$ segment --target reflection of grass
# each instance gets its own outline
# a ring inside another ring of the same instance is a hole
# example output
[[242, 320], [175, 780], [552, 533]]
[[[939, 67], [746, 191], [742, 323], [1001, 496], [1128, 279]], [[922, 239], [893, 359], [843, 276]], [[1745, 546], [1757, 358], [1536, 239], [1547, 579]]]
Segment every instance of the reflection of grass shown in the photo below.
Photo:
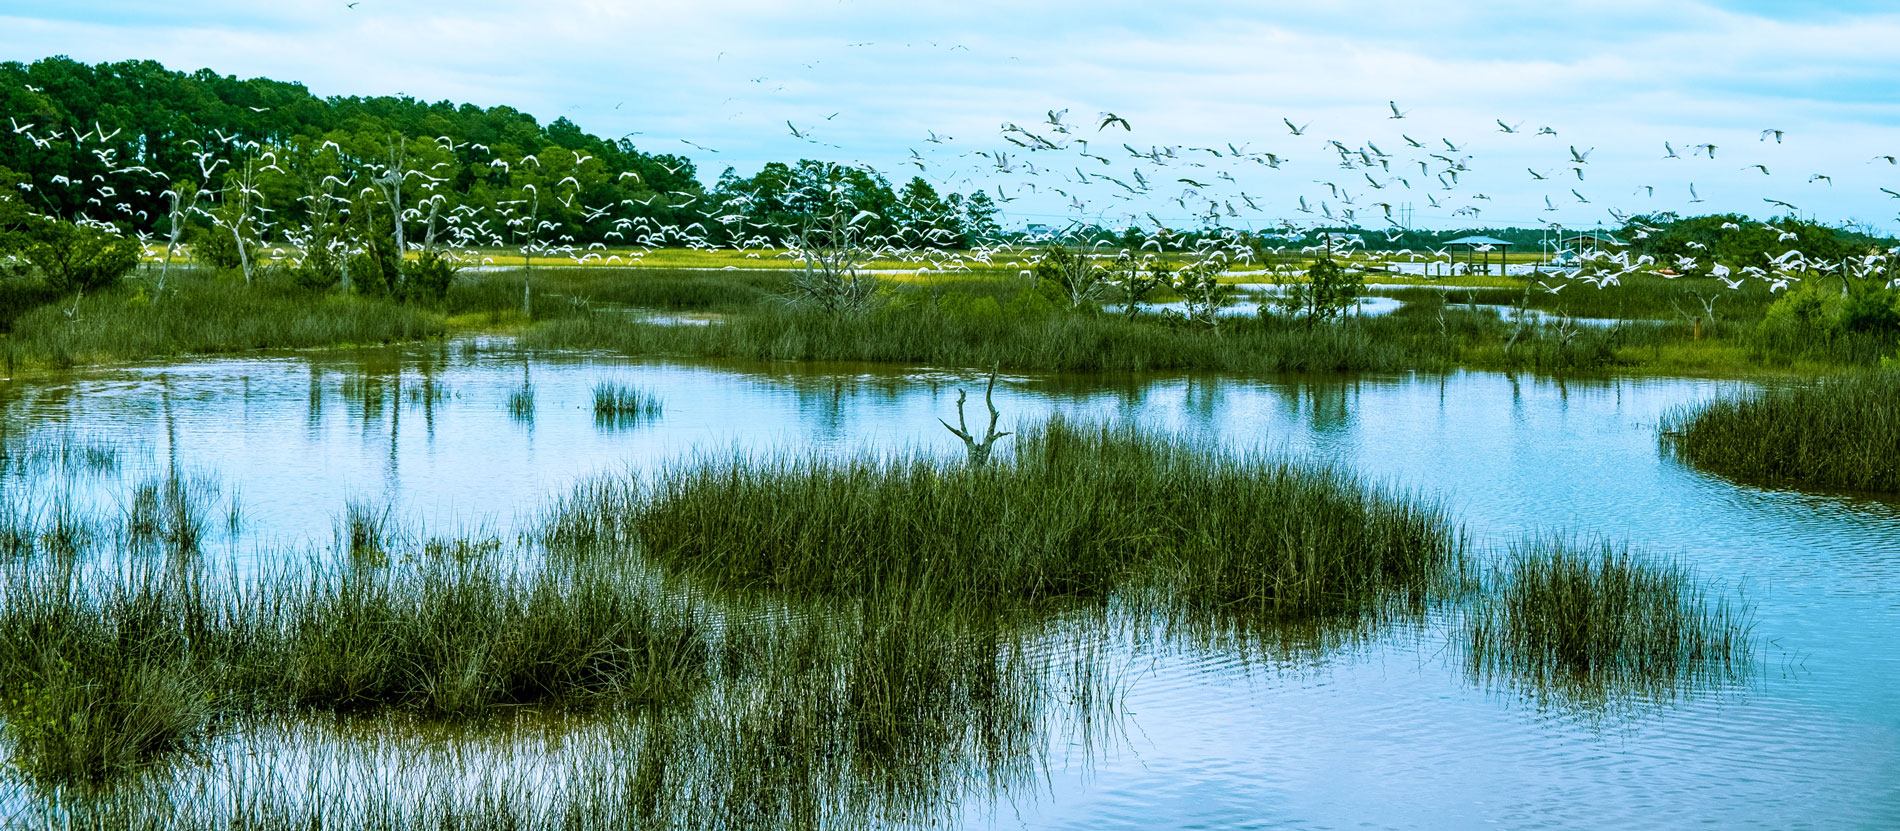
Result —
[[1799, 387], [1780, 387], [1717, 399], [1694, 409], [1675, 412], [1664, 423], [1665, 442], [1682, 458], [1698, 466], [1746, 481], [1767, 484], [1791, 484], [1900, 494], [1900, 372], [1884, 371], [1873, 374], [1841, 377]]
[[1464, 634], [1473, 671], [1482, 675], [1503, 674], [1542, 688], [1590, 692], [1626, 687], [1638, 689], [1669, 688], [1687, 679], [1738, 672], [1750, 660], [1748, 610], [1708, 596], [1708, 589], [1684, 566], [1650, 560], [1606, 543], [1586, 547], [1544, 537], [1515, 548], [1466, 620]]

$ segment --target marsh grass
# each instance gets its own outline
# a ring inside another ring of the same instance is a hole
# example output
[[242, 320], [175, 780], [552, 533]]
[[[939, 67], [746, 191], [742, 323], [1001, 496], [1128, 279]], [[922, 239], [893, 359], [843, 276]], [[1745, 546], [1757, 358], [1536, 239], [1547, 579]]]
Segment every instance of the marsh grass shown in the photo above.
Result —
[[346, 502], [344, 511], [335, 524], [338, 546], [353, 562], [364, 565], [380, 565], [387, 562], [389, 548], [395, 540], [392, 519], [394, 505], [378, 504], [366, 500], [352, 499]]
[[70, 570], [28, 565], [9, 572], [0, 613], [0, 681], [8, 692], [6, 722], [22, 771], [53, 782], [97, 780], [143, 765], [202, 736], [218, 719], [245, 714], [287, 714], [303, 710], [404, 712], [437, 719], [480, 719], [505, 708], [534, 705], [656, 707], [691, 696], [711, 665], [703, 618], [627, 579], [594, 571], [507, 573], [490, 557], [465, 561], [434, 561], [415, 569], [351, 570], [275, 576], [241, 592], [209, 585], [193, 569], [141, 568], [117, 575], [74, 579]]
[[173, 556], [188, 556], [199, 552], [211, 527], [211, 510], [218, 493], [217, 482], [207, 477], [184, 475], [175, 472], [144, 482], [135, 487], [129, 505], [124, 509], [123, 534], [133, 549], [160, 547]]
[[1007, 304], [968, 306], [976, 312], [940, 305], [922, 288], [901, 290], [894, 301], [863, 315], [838, 316], [803, 307], [776, 303], [727, 314], [717, 326], [676, 326], [644, 322], [621, 314], [587, 313], [546, 321], [523, 333], [519, 341], [529, 348], [610, 350], [632, 355], [798, 361], [855, 361], [1066, 372], [1129, 372], [1199, 370], [1248, 373], [1431, 370], [1463, 364], [1558, 371], [1607, 369], [1621, 363], [1618, 347], [1636, 344], [1637, 333], [1622, 331], [1559, 332], [1553, 325], [1530, 326], [1521, 333], [1495, 315], [1441, 307], [1409, 314], [1409, 309], [1378, 317], [1353, 317], [1313, 327], [1279, 315], [1224, 318], [1219, 330], [1151, 317], [1131, 320], [1120, 314], [1054, 311], [1036, 306], [1009, 312]]
[[162, 298], [148, 298], [131, 285], [83, 297], [70, 309], [48, 306], [20, 315], [0, 349], [6, 360], [21, 365], [60, 368], [103, 362], [272, 349], [373, 345], [438, 337], [446, 330], [438, 318], [427, 311], [391, 301], [338, 293], [317, 294], [274, 285], [246, 286], [240, 281], [209, 274], [178, 275]]
[[1680, 320], [1708, 313], [1701, 300], [1712, 299], [1716, 318], [1758, 323], [1777, 296], [1764, 282], [1751, 281], [1733, 290], [1713, 278], [1678, 277], [1673, 279], [1641, 274], [1625, 276], [1619, 283], [1599, 288], [1587, 285], [1570, 285], [1554, 294], [1538, 286], [1499, 288], [1432, 288], [1378, 289], [1375, 293], [1404, 300], [1409, 303], [1439, 303], [1454, 307], [1469, 304], [1500, 306], [1521, 305], [1548, 313], [1586, 318], [1636, 320], [1643, 319]]
[[1745, 670], [1751, 659], [1751, 614], [1746, 604], [1715, 595], [1710, 586], [1683, 564], [1643, 555], [1607, 542], [1584, 544], [1546, 537], [1515, 545], [1465, 619], [1463, 633], [1471, 673], [1480, 677], [1506, 677], [1539, 689], [1598, 697], [1613, 689], [1670, 690], [1684, 683], [1732, 677]]
[[14, 766], [31, 778], [50, 782], [95, 783], [141, 766], [155, 756], [186, 747], [205, 734], [212, 716], [214, 693], [204, 676], [194, 671], [192, 653], [209, 617], [196, 586], [180, 591], [153, 581], [139, 581], [86, 591], [73, 585], [68, 571], [36, 568], [9, 572], [4, 589], [5, 612], [0, 612], [0, 682], [5, 684], [5, 728], [15, 755]]
[[593, 410], [596, 423], [603, 426], [629, 426], [658, 417], [663, 409], [663, 401], [655, 392], [633, 385], [614, 382], [601, 382], [593, 388]]
[[1288, 620], [1360, 612], [1388, 594], [1426, 593], [1463, 552], [1462, 535], [1439, 509], [1363, 483], [1334, 470], [1212, 452], [1128, 429], [1079, 425], [1057, 419], [1023, 434], [1014, 454], [981, 470], [920, 456], [838, 462], [817, 458], [738, 458], [668, 467], [643, 492], [636, 483], [595, 481], [557, 505], [546, 527], [550, 546], [580, 556], [644, 556], [717, 591], [768, 591], [798, 598], [917, 597], [939, 608], [992, 611], [1154, 592], [1172, 609]]
[[[658, 268], [558, 267], [534, 269], [531, 306], [534, 321], [562, 318], [597, 310], [638, 308], [668, 311], [724, 311], [766, 305], [788, 290], [788, 272], [782, 270], [710, 272]], [[462, 275], [451, 288], [444, 308], [459, 319], [472, 318], [491, 325], [523, 323], [520, 312], [526, 275], [518, 269]]]
[[[44, 786], [140, 781], [123, 775], [215, 753], [219, 735], [318, 714], [355, 714], [385, 726], [411, 716], [432, 724], [481, 726], [540, 711], [563, 747], [594, 718], [630, 725], [568, 800], [550, 803], [507, 792], [469, 795], [444, 771], [402, 793], [401, 806], [461, 805], [470, 820], [500, 810], [535, 829], [582, 808], [597, 812], [583, 828], [606, 816], [672, 827], [809, 827], [943, 817], [966, 787], [1026, 787], [1034, 781], [1049, 707], [1089, 710], [1111, 705], [1097, 653], [1076, 653], [1073, 667], [1047, 656], [1040, 630], [991, 617], [945, 615], [926, 602], [887, 597], [785, 607], [701, 604], [690, 595], [666, 593], [630, 570], [583, 567], [511, 573], [504, 558], [477, 556], [467, 561], [425, 560], [418, 567], [274, 575], [244, 589], [207, 583], [196, 571], [152, 568], [76, 581], [58, 568], [17, 568], [0, 592], [0, 684], [11, 693], [2, 704], [17, 769]], [[346, 827], [390, 772], [337, 791], [333, 784], [307, 791], [277, 771], [259, 792], [199, 791], [190, 810], [250, 812], [259, 798], [297, 793], [282, 816], [244, 827]], [[117, 818], [179, 809], [162, 795], [144, 801], [89, 804]], [[314, 748], [319, 754], [360, 741], [361, 729]], [[1050, 679], [1068, 677], [1059, 700]]]
[[1826, 379], [1802, 386], [1775, 387], [1720, 397], [1697, 407], [1678, 409], [1665, 418], [1662, 428], [1663, 443], [1679, 457], [1692, 465], [1746, 482], [1774, 486], [1788, 485], [1900, 494], [1900, 371], [1890, 371]]
[[77, 474], [106, 474], [117, 470], [128, 450], [122, 443], [113, 440], [74, 435], [67, 432], [33, 431], [23, 436], [12, 435], [0, 427], [0, 474], [24, 477]]
[[535, 414], [535, 399], [532, 385], [524, 385], [510, 392], [507, 403], [507, 408], [510, 418], [518, 422], [532, 422]]

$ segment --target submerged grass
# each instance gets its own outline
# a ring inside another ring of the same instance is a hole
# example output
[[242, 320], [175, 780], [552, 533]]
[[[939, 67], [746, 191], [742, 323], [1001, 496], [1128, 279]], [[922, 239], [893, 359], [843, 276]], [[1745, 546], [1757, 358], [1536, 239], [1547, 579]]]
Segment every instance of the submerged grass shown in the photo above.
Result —
[[1769, 485], [1799, 485], [1870, 492], [1900, 493], [1900, 371], [1828, 378], [1805, 386], [1771, 388], [1716, 399], [1697, 408], [1679, 410], [1664, 420], [1664, 443], [1691, 464], [1748, 482]]
[[1751, 658], [1748, 608], [1717, 597], [1687, 566], [1646, 557], [1607, 542], [1585, 545], [1547, 537], [1517, 545], [1466, 618], [1464, 632], [1472, 672], [1478, 675], [1504, 675], [1546, 688], [1597, 691], [1622, 683], [1640, 688], [1667, 688], [1689, 677], [1723, 677], [1744, 668]]
[[982, 469], [924, 458], [837, 462], [814, 458], [738, 459], [668, 468], [642, 493], [634, 483], [595, 481], [561, 504], [548, 526], [548, 542], [555, 549], [587, 553], [638, 548], [644, 556], [716, 589], [778, 592], [794, 598], [917, 597], [945, 609], [992, 610], [1152, 591], [1173, 608], [1288, 619], [1363, 612], [1378, 598], [1425, 593], [1463, 554], [1462, 536], [1440, 510], [1367, 485], [1336, 471], [1265, 459], [1222, 455], [1128, 429], [1076, 425], [1058, 419], [1023, 435], [1013, 455]]

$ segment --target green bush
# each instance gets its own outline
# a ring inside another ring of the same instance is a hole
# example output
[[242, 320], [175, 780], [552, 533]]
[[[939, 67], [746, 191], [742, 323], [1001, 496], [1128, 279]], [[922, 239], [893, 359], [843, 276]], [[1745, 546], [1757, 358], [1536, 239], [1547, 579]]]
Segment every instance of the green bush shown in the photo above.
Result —
[[1872, 289], [1853, 294], [1842, 303], [1839, 316], [1839, 327], [1848, 332], [1877, 334], [1900, 331], [1900, 293], [1887, 289]]
[[292, 269], [292, 280], [298, 287], [313, 291], [326, 291], [340, 284], [346, 255], [327, 247], [317, 247], [307, 251], [302, 263]]
[[422, 252], [414, 262], [405, 263], [403, 267], [404, 279], [400, 287], [400, 294], [403, 300], [439, 303], [444, 300], [459, 268], [450, 258], [436, 251], [427, 250]]
[[140, 247], [137, 241], [107, 229], [49, 220], [29, 223], [13, 237], [11, 247], [15, 253], [33, 265], [48, 288], [58, 294], [99, 291], [114, 285], [139, 265]]
[[[194, 226], [186, 238], [194, 262], [218, 270], [236, 269], [240, 267], [242, 260], [234, 237], [228, 231]], [[257, 257], [254, 243], [250, 251], [253, 261]]]
[[1766, 316], [1761, 324], [1763, 332], [1790, 332], [1799, 336], [1810, 336], [1831, 330], [1838, 321], [1843, 301], [1840, 291], [1822, 287], [1819, 280], [1806, 280], [1769, 306]]
[[1289, 284], [1286, 291], [1279, 299], [1277, 305], [1289, 315], [1303, 315], [1309, 326], [1316, 322], [1336, 318], [1356, 306], [1359, 296], [1364, 293], [1363, 279], [1357, 273], [1342, 267], [1331, 258], [1322, 257], [1309, 266], [1306, 281]]

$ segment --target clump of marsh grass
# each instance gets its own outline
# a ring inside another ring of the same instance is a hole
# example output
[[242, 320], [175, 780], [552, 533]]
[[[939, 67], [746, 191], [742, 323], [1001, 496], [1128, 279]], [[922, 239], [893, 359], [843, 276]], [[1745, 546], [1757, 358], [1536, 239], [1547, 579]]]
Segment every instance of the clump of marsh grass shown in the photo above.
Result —
[[1690, 463], [1747, 482], [1770, 485], [1790, 484], [1900, 494], [1900, 371], [1885, 372], [1828, 379], [1804, 386], [1768, 389], [1720, 398], [1693, 409], [1679, 410], [1665, 419], [1663, 439], [1676, 455]]
[[467, 720], [522, 706], [664, 708], [692, 698], [710, 675], [712, 637], [704, 616], [623, 575], [593, 568], [506, 574], [494, 559], [426, 563], [417, 569], [350, 569], [270, 577], [240, 592], [208, 587], [192, 569], [152, 568], [76, 581], [59, 567], [17, 566], [0, 589], [0, 706], [19, 769], [35, 779], [57, 783], [101, 780], [145, 764], [202, 736], [216, 718], [246, 714], [290, 714], [300, 710], [405, 712], [436, 719]]
[[438, 314], [393, 300], [346, 293], [313, 294], [286, 286], [263, 284], [249, 286], [208, 273], [175, 280], [162, 303], [129, 303], [127, 298], [140, 289], [131, 281], [120, 287], [79, 297], [70, 308], [50, 303], [16, 319], [3, 350], [9, 359], [25, 365], [69, 366], [81, 363], [251, 351], [261, 348], [304, 348], [417, 340], [442, 336], [446, 328]]
[[1727, 674], [1745, 667], [1750, 658], [1750, 614], [1746, 606], [1718, 597], [1685, 566], [1640, 555], [1607, 542], [1583, 545], [1552, 538], [1541, 538], [1515, 546], [1465, 619], [1463, 634], [1472, 671], [1479, 675], [1508, 675], [1541, 686], [1600, 690], [1620, 683], [1649, 688], [1670, 686], [1685, 678]]
[[1280, 620], [1363, 612], [1377, 599], [1427, 593], [1463, 554], [1463, 538], [1441, 510], [1365, 484], [1334, 470], [1257, 457], [1223, 454], [1129, 429], [1078, 425], [1058, 419], [1024, 434], [1015, 454], [981, 469], [920, 456], [838, 462], [822, 458], [738, 458], [666, 468], [643, 492], [636, 483], [595, 482], [558, 505], [546, 528], [553, 544], [576, 551], [639, 548], [653, 561], [719, 589], [768, 590], [805, 598], [914, 594], [949, 607], [997, 609], [1055, 601], [1098, 600], [1144, 589], [1175, 611], [1235, 613]]
[[593, 392], [593, 410], [597, 424], [609, 426], [627, 426], [659, 416], [663, 408], [661, 398], [651, 391], [634, 385], [603, 381], [595, 386]]
[[392, 525], [393, 505], [386, 504], [378, 505], [365, 500], [349, 499], [342, 516], [338, 519], [336, 533], [339, 547], [352, 561], [362, 564], [379, 565], [386, 562], [392, 541]]
[[535, 414], [535, 399], [532, 386], [526, 384], [510, 392], [507, 403], [508, 412], [512, 420], [519, 422], [532, 422]]
[[10, 574], [1, 595], [6, 605], [0, 616], [0, 682], [7, 692], [0, 699], [16, 768], [32, 779], [58, 783], [97, 782], [146, 764], [157, 755], [184, 747], [203, 735], [212, 717], [214, 694], [194, 651], [208, 621], [200, 587], [180, 588], [173, 578], [148, 577], [99, 588], [79, 589], [64, 571], [49, 569]]
[[125, 536], [133, 547], [161, 546], [173, 555], [190, 555], [200, 550], [210, 527], [210, 507], [217, 494], [216, 484], [209, 479], [184, 475], [174, 472], [163, 477], [145, 482], [135, 487], [124, 521]]
[[699, 619], [612, 575], [591, 571], [518, 577], [498, 574], [492, 561], [434, 562], [415, 572], [360, 572], [280, 587], [271, 592], [284, 607], [278, 618], [286, 633], [278, 651], [283, 670], [273, 684], [289, 703], [329, 709], [399, 708], [437, 717], [467, 718], [500, 706], [609, 700], [622, 705], [661, 705], [692, 690], [709, 659]]
[[70, 493], [63, 493], [52, 500], [38, 535], [39, 550], [58, 558], [71, 558], [89, 549], [94, 539], [94, 523], [81, 510]]

